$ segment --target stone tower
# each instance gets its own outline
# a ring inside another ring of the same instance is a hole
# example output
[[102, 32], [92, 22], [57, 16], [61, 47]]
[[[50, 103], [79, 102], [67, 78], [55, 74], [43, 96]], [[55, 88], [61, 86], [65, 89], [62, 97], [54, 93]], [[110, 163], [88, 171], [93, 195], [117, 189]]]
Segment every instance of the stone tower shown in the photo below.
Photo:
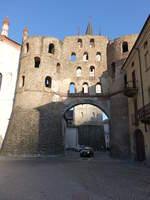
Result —
[[[51, 37], [44, 37], [36, 36], [28, 37], [28, 31], [25, 27], [23, 38], [22, 50], [20, 60], [20, 69], [19, 69], [16, 93], [13, 110], [5, 139], [1, 151], [4, 154], [54, 154], [63, 152], [64, 148], [64, 131], [65, 127], [64, 118], [64, 113], [73, 106], [80, 104], [91, 104], [101, 108], [109, 117], [109, 99], [106, 95], [106, 90], [100, 90], [101, 84], [101, 75], [107, 68], [107, 57], [106, 53], [108, 38], [104, 36], [98, 36], [92, 35], [92, 29], [90, 25], [90, 30], [86, 35], [65, 37], [63, 41], [59, 41], [57, 38]], [[69, 92], [70, 85], [75, 86], [75, 93]]]
[[120, 36], [122, 37], [118, 38], [113, 41], [109, 41], [107, 48], [107, 57], [108, 75], [109, 85], [112, 87], [109, 87], [110, 105], [110, 116], [111, 114], [110, 126], [111, 136], [110, 134], [111, 147], [112, 151], [111, 152], [113, 156], [121, 157], [125, 157], [130, 155], [130, 148], [128, 124], [128, 101], [127, 97], [123, 94], [124, 90], [124, 74], [122, 70], [123, 63], [124, 63], [130, 52], [137, 38], [137, 34], [129, 34], [131, 35]]

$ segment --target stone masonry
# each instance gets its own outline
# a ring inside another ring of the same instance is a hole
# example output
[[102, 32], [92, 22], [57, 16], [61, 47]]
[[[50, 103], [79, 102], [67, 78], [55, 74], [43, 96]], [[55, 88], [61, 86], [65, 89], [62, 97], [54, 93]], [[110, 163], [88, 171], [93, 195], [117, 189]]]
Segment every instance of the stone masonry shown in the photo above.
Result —
[[[130, 50], [136, 38], [136, 35], [129, 35], [116, 40], [112, 42], [106, 37], [101, 35], [96, 36], [89, 33], [83, 36], [73, 36], [65, 37], [63, 41], [59, 41], [58, 39], [51, 37], [46, 37], [36, 36], [28, 37], [27, 27], [24, 32], [22, 50], [20, 60], [20, 66], [13, 110], [5, 139], [3, 143], [1, 153], [4, 154], [24, 154], [28, 155], [39, 154], [53, 154], [62, 153], [64, 150], [64, 132], [63, 128], [64, 118], [64, 113], [72, 107], [76, 105], [90, 103], [88, 104], [94, 105], [103, 110], [109, 118], [112, 130], [111, 135], [112, 139], [111, 144], [112, 148], [111, 151], [117, 153], [118, 152], [129, 153], [129, 147], [128, 140], [123, 138], [128, 138], [127, 127], [127, 119], [120, 118], [120, 114], [126, 114], [121, 105], [117, 108], [114, 102], [121, 98], [115, 97], [111, 98], [112, 93], [120, 89], [120, 80], [113, 82], [109, 73], [106, 73], [107, 67], [109, 72], [110, 67], [112, 62], [117, 62], [117, 71], [120, 71], [120, 65], [127, 56], [130, 51], [123, 55], [121, 49], [122, 42], [125, 40], [129, 45], [129, 50]], [[75, 86], [75, 93], [70, 93], [69, 89], [71, 83]], [[96, 93], [96, 88], [97, 84], [100, 84], [102, 89], [101, 93]], [[116, 129], [116, 124], [112, 123], [115, 117], [119, 125]], [[84, 85], [88, 86], [88, 92], [84, 92]], [[77, 76], [77, 69], [80, 68], [81, 75]], [[116, 117], [115, 113], [115, 109], [118, 109], [117, 113], [119, 113]], [[122, 128], [125, 128], [125, 132], [122, 133]], [[125, 101], [121, 100], [120, 104]], [[74, 60], [70, 59], [74, 56]]]

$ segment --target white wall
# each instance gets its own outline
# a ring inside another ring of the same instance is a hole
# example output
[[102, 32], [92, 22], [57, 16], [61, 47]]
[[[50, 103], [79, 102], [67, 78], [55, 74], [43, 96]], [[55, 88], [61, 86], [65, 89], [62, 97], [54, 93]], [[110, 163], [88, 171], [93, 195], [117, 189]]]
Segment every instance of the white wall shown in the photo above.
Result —
[[4, 139], [7, 128], [9, 121], [10, 116], [12, 109], [14, 95], [17, 77], [18, 66], [20, 53], [20, 48], [18, 48], [14, 46], [10, 43], [4, 41], [0, 41], [0, 72], [2, 75], [2, 82], [0, 90], [0, 141], [1, 139], [3, 140]]

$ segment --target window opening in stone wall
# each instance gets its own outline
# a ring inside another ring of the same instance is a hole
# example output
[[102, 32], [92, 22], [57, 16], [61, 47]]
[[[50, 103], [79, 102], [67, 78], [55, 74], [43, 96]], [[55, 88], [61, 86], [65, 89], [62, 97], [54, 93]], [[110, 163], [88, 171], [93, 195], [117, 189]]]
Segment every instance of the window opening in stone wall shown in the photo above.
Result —
[[138, 111], [137, 98], [134, 98], [134, 102], [133, 100], [134, 104], [134, 113], [135, 125], [138, 125]]
[[90, 71], [89, 75], [93, 77], [95, 74], [95, 67], [93, 66], [90, 67]]
[[39, 57], [35, 57], [34, 59], [35, 63], [35, 68], [39, 68], [40, 66], [40, 58]]
[[51, 43], [50, 45], [49, 43], [48, 53], [53, 54], [54, 54], [55, 50], [55, 47], [53, 43]]
[[87, 83], [83, 83], [83, 90], [82, 88], [83, 93], [88, 93], [88, 84]]
[[56, 68], [56, 72], [59, 73], [60, 71], [60, 66], [61, 68], [60, 63], [57, 63]]
[[93, 38], [91, 39], [90, 40], [90, 47], [95, 47], [95, 42]]
[[88, 59], [88, 53], [86, 51], [83, 55], [83, 61], [87, 61]]
[[132, 80], [133, 88], [136, 88], [136, 78], [135, 69], [132, 73]]
[[71, 55], [71, 60], [73, 63], [76, 59], [76, 54], [73, 52]]
[[30, 51], [29, 50], [29, 43], [26, 43], [26, 52]]
[[101, 54], [102, 53], [98, 52], [96, 54], [96, 61], [99, 61], [100, 63], [101, 59]]
[[101, 85], [102, 84], [98, 83], [96, 85], [96, 93], [101, 93]]
[[47, 76], [45, 79], [45, 87], [51, 88], [51, 86], [52, 80], [50, 76]]
[[123, 42], [122, 45], [122, 50], [123, 54], [124, 52], [128, 52], [128, 43], [127, 42]]
[[111, 66], [112, 78], [115, 78], [116, 69], [116, 65], [115, 62], [112, 62]]
[[150, 62], [149, 58], [149, 51], [146, 51], [145, 56], [144, 54], [145, 66], [146, 71], [149, 67], [150, 69], [150, 65], [149, 62], [150, 64], [149, 60]]
[[124, 77], [124, 86], [126, 89], [127, 85], [127, 74], [125, 74]]
[[74, 83], [70, 83], [69, 90], [70, 95], [71, 94], [75, 93], [76, 89], [75, 88], [75, 84]]
[[82, 39], [78, 39], [78, 44], [81, 49], [82, 46]]
[[76, 76], [79, 77], [80, 77], [82, 72], [81, 67], [77, 67], [76, 72]]
[[134, 62], [132, 62], [131, 66], [134, 67]]
[[25, 83], [25, 76], [23, 74], [22, 79], [22, 87], [24, 87]]
[[2, 80], [2, 73], [0, 73], [0, 88], [1, 90]]
[[144, 43], [144, 49], [147, 48], [148, 42], [146, 40]]

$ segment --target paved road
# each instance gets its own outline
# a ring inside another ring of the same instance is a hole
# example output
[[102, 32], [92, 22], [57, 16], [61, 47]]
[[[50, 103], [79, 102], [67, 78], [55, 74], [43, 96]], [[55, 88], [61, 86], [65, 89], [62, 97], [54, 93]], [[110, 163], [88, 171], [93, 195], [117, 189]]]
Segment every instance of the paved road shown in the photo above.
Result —
[[69, 152], [66, 157], [31, 159], [23, 159], [25, 160], [0, 158], [0, 200], [150, 200], [150, 169], [141, 164], [134, 164], [130, 162], [110, 159], [108, 156], [98, 155], [93, 159], [81, 159], [77, 153], [71, 155]]

